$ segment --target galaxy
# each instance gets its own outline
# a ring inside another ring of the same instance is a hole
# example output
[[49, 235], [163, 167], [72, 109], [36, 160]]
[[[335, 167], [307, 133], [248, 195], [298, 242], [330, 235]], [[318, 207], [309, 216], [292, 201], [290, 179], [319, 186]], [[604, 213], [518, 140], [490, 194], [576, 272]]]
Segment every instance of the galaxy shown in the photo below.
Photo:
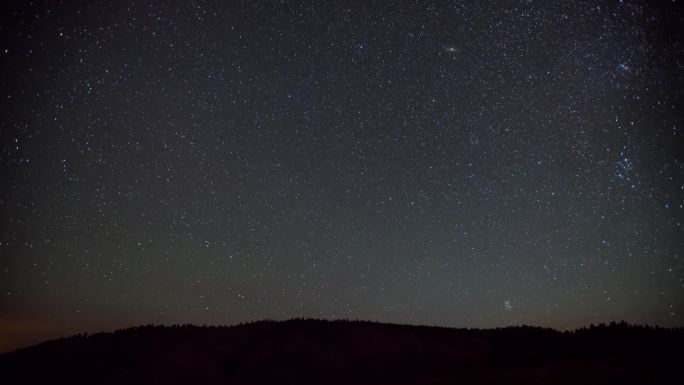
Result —
[[0, 352], [69, 334], [114, 329], [143, 324], [229, 325], [248, 321], [302, 317], [482, 328], [526, 324], [563, 330], [614, 320], [676, 328], [684, 325], [684, 82], [683, 9], [680, 1], [475, 1], [91, 1], [17, 1], [4, 4], [0, 24], [0, 342]]

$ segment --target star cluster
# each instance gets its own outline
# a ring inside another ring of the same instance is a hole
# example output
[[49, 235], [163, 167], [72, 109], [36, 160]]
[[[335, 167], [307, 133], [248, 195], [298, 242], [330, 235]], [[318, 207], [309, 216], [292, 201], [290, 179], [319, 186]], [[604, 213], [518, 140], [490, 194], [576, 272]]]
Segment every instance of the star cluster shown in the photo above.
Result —
[[0, 216], [0, 333], [28, 338], [149, 323], [230, 323], [267, 318], [305, 317], [370, 319], [392, 322], [487, 327], [522, 323], [564, 328], [615, 320], [671, 326], [684, 326], [684, 186], [682, 9], [678, 2], [646, 5], [636, 1], [602, 2], [342, 2], [320, 1], [238, 2], [187, 1], [169, 2], [43, 1], [8, 5], [0, 29]]

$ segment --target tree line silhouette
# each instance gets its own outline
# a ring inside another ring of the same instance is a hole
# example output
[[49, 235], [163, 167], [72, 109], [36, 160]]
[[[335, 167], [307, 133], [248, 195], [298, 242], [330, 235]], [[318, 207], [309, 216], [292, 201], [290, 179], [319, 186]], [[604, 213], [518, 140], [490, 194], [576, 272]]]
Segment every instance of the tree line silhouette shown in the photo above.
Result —
[[389, 324], [365, 321], [328, 321], [308, 319], [294, 319], [287, 321], [266, 320], [226, 327], [182, 325], [166, 326], [146, 325], [108, 333], [84, 334], [46, 342], [36, 346], [0, 355], [0, 382], [6, 384], [271, 384], [450, 384], [459, 383], [478, 384], [501, 383], [537, 384], [546, 383], [569, 384], [617, 383], [626, 384], [666, 384], [684, 383], [684, 330], [632, 325], [625, 322], [593, 325], [572, 331], [562, 332], [547, 328], [524, 326], [489, 329], [467, 329]]

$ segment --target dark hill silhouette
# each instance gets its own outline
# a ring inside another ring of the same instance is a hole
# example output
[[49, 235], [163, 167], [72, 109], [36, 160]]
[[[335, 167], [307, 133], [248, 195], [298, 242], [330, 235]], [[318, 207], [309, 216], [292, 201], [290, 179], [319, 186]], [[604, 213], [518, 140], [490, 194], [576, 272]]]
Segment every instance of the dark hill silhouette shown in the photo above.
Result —
[[65, 338], [0, 355], [0, 383], [7, 384], [494, 384], [684, 384], [684, 330], [629, 326], [624, 323], [598, 326], [566, 332], [534, 327], [517, 327], [484, 330], [395, 325], [356, 321], [327, 321], [298, 319], [284, 322], [264, 321], [228, 327], [164, 326], [143, 326], [115, 332]]

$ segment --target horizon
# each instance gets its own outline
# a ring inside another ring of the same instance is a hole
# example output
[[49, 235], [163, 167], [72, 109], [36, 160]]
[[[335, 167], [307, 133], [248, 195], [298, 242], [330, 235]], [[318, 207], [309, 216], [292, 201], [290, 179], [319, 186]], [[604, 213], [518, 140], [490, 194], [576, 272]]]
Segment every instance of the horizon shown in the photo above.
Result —
[[630, 328], [673, 330], [683, 330], [684, 326], [663, 327], [659, 325], [639, 324], [630, 323], [623, 320], [588, 324], [570, 328], [561, 329], [548, 326], [528, 324], [513, 324], [485, 327], [453, 326], [434, 324], [400, 323], [366, 319], [318, 318], [295, 317], [284, 319], [263, 319], [233, 323], [219, 324], [195, 324], [191, 323], [185, 324], [142, 324], [113, 328], [69, 333], [50, 337], [25, 344], [14, 344], [10, 339], [0, 344], [0, 354], [11, 353], [15, 351], [33, 347], [48, 342], [79, 337], [88, 337], [100, 334], [114, 334], [118, 332], [134, 330], [147, 327], [178, 328], [186, 327], [195, 328], [229, 328], [252, 325], [262, 323], [314, 322], [370, 323], [380, 325], [434, 328], [471, 331], [501, 330], [512, 328], [528, 328], [550, 330], [560, 333], [573, 333], [594, 328], [609, 328], [626, 326]]

